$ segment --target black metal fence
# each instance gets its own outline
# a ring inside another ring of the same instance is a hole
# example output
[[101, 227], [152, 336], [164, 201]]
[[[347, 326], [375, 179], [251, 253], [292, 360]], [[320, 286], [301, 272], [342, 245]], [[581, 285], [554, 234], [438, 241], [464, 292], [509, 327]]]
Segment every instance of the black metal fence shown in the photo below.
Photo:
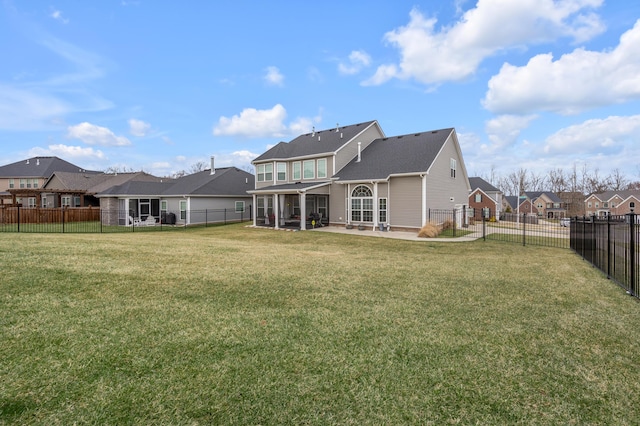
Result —
[[486, 240], [494, 240], [517, 243], [524, 245], [537, 245], [550, 247], [569, 248], [569, 239], [570, 235], [568, 219], [548, 219], [540, 218], [536, 215], [526, 214], [511, 214], [507, 216], [503, 216], [501, 220], [483, 218], [482, 225], [482, 237]]
[[473, 222], [473, 214], [471, 210], [463, 207], [462, 208], [446, 209], [428, 209], [428, 217], [427, 221], [436, 225], [441, 229], [449, 233], [452, 237], [456, 237], [461, 234], [461, 229], [468, 227], [470, 222]]
[[163, 231], [182, 229], [199, 226], [204, 227], [248, 221], [252, 220], [251, 209], [244, 211], [237, 211], [233, 209], [210, 209], [178, 211], [179, 212], [163, 211], [157, 216], [147, 215], [143, 217], [133, 217], [129, 211], [111, 210], [102, 210], [98, 208], [32, 208], [17, 206], [0, 208], [0, 232], [49, 233], [107, 233]]
[[640, 298], [639, 278], [640, 264], [640, 215], [631, 213], [623, 216], [592, 217], [575, 217], [571, 219], [571, 231], [570, 235], [571, 249], [602, 271], [611, 279], [622, 287], [631, 295]]

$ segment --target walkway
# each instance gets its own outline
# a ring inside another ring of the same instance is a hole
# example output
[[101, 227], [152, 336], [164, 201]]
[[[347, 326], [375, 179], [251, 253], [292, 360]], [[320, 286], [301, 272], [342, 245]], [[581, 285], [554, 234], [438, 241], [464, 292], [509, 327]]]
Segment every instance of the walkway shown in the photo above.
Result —
[[413, 241], [448, 242], [465, 242], [474, 241], [482, 237], [482, 224], [476, 224], [464, 229], [473, 232], [464, 236], [453, 238], [422, 238], [417, 236], [417, 232], [395, 231], [379, 231], [365, 230], [361, 231], [356, 228], [351, 229], [347, 229], [343, 226], [328, 226], [312, 229], [309, 231], [322, 232], [328, 232], [363, 236], [399, 239]]

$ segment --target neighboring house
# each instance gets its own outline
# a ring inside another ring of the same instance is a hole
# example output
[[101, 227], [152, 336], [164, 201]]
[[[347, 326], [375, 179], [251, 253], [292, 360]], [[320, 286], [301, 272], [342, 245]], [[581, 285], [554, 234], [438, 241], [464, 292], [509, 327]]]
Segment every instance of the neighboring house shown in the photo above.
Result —
[[640, 211], [640, 191], [636, 190], [628, 190], [624, 191], [608, 191], [598, 194], [593, 194], [587, 197], [584, 202], [585, 210], [587, 216], [597, 215], [596, 216], [619, 215], [623, 215], [631, 212], [630, 203], [635, 203], [635, 212]]
[[501, 191], [485, 180], [479, 177], [470, 177], [469, 180], [470, 186], [472, 191], [469, 197], [469, 207], [474, 208], [474, 218], [481, 221], [484, 209], [488, 209], [489, 214], [487, 218], [494, 218], [499, 219], [503, 208], [503, 195]]
[[429, 209], [451, 209], [466, 206], [470, 190], [468, 178], [456, 134], [453, 128], [389, 137], [385, 136], [376, 120], [364, 123], [300, 135], [288, 143], [282, 142], [252, 161], [256, 168], [256, 189], [250, 192], [254, 198], [254, 225], [269, 224], [278, 227], [297, 227], [305, 229], [315, 223], [341, 225], [364, 225], [374, 230], [381, 224], [396, 229], [418, 229], [426, 223]]
[[54, 156], [47, 156], [45, 157], [35, 157], [2, 166], [0, 166], [0, 204], [13, 204], [20, 203], [28, 207], [35, 207], [41, 205], [38, 201], [37, 195], [44, 184], [55, 172], [67, 172], [93, 174], [100, 173], [93, 171], [87, 171], [80, 167]]
[[554, 193], [547, 191], [541, 191], [537, 192], [525, 192], [525, 194], [532, 203], [539, 217], [551, 219], [557, 219], [564, 218], [567, 212], [561, 199]]
[[99, 206], [100, 202], [96, 194], [113, 187], [132, 181], [158, 182], [170, 179], [157, 177], [144, 172], [116, 173], [103, 173], [55, 172], [47, 181], [36, 196], [38, 200], [37, 205], [44, 207], [80, 207]]
[[222, 212], [221, 217], [228, 211], [228, 220], [248, 219], [252, 197], [246, 193], [255, 186], [254, 175], [234, 167], [214, 169], [212, 160], [212, 168], [204, 171], [184, 176], [177, 179], [167, 179], [156, 181], [131, 180], [123, 184], [111, 187], [100, 192], [95, 196], [100, 200], [103, 222], [110, 225], [130, 225], [132, 221], [147, 221], [150, 216], [157, 221], [188, 225], [216, 221], [213, 216], [208, 216], [211, 210], [218, 210]]
[[529, 215], [533, 214], [537, 216], [538, 212], [531, 199], [524, 195], [520, 197], [516, 196], [507, 196], [503, 197], [503, 205], [505, 214], [515, 215], [516, 214], [525, 214]]

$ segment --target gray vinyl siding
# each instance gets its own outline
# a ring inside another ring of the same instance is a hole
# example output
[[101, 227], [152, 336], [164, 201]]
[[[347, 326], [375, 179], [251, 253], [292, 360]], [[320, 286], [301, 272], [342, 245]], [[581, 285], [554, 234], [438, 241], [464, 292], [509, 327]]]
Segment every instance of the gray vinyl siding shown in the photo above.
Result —
[[343, 224], [347, 222], [346, 217], [346, 209], [347, 185], [332, 183], [330, 186], [330, 191], [331, 193], [329, 203], [329, 218], [331, 223], [338, 223]]
[[391, 227], [409, 227], [420, 228], [422, 217], [421, 211], [422, 205], [421, 191], [422, 185], [422, 179], [418, 176], [410, 176], [408, 177], [395, 177], [391, 178], [389, 185], [390, 196], [388, 198], [388, 207]]
[[[450, 138], [444, 145], [442, 150], [434, 162], [427, 176], [427, 209], [452, 209], [457, 205], [468, 205], [469, 201], [468, 180], [463, 171], [463, 160], [459, 157], [453, 142]], [[450, 162], [451, 158], [455, 159], [457, 163], [456, 178], [451, 178], [450, 173]], [[453, 197], [453, 201], [449, 200]]]
[[374, 123], [362, 133], [340, 149], [336, 156], [336, 168], [335, 173], [342, 169], [342, 168], [354, 158], [357, 157], [358, 151], [358, 142], [361, 142], [361, 150], [363, 150], [374, 140], [384, 136], [379, 130], [378, 126]]

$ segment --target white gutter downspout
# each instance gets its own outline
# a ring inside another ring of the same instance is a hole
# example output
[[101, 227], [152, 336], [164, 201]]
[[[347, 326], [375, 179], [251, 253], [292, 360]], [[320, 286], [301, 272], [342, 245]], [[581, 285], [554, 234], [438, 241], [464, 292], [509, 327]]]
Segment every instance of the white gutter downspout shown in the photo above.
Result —
[[425, 225], [427, 222], [427, 183], [426, 174], [422, 174], [420, 175], [421, 181], [421, 186], [422, 208], [422, 221], [421, 226]]

